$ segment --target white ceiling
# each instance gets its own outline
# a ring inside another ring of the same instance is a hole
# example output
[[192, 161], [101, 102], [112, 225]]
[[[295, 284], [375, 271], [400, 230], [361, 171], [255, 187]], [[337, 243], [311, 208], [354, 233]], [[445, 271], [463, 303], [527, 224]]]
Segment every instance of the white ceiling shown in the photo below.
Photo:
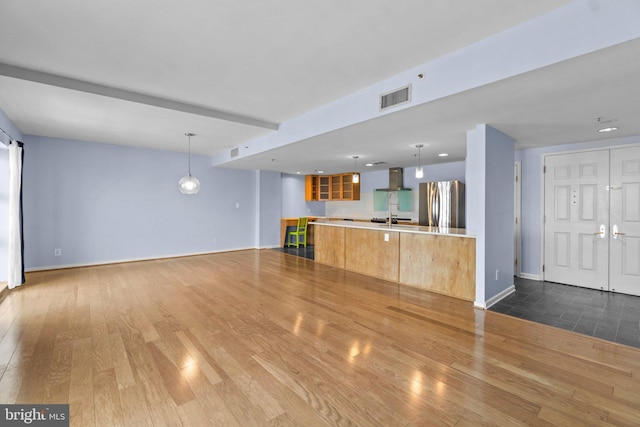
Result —
[[[56, 1], [4, 0], [0, 3], [0, 64], [6, 72], [0, 78], [0, 107], [24, 134], [28, 134], [181, 151], [186, 151], [186, 131], [198, 134], [192, 140], [192, 151], [211, 156], [273, 132], [273, 127], [385, 79], [548, 12], [571, 1], [567, 0], [398, 0], [321, 1], [277, 0], [257, 2], [194, 0], [179, 2], [148, 0], [60, 0]], [[464, 159], [467, 130], [479, 123], [489, 123], [517, 139], [519, 148], [596, 139], [597, 117], [615, 117], [622, 126], [616, 136], [640, 134], [638, 103], [640, 92], [640, 44], [634, 41], [392, 114], [230, 163], [230, 167], [307, 173], [316, 169], [339, 172], [353, 168], [352, 155], [361, 155], [360, 163], [384, 161], [387, 167], [414, 164], [412, 143], [426, 143], [422, 153], [426, 163]], [[434, 156], [443, 150], [451, 154], [446, 160]]]

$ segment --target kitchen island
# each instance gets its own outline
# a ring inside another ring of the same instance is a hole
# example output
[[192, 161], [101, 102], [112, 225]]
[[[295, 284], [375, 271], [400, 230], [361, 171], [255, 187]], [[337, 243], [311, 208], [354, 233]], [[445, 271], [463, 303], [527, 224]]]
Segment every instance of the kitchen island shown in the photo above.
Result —
[[467, 234], [465, 229], [442, 228], [408, 225], [392, 225], [362, 222], [318, 220], [315, 224], [315, 262], [404, 284], [470, 301], [475, 300], [475, 238]]

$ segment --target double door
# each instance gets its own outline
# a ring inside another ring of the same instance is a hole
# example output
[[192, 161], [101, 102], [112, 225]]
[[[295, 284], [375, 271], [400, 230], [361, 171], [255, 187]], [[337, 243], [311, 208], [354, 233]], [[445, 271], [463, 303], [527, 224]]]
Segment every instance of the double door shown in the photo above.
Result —
[[545, 161], [544, 280], [629, 294], [640, 295], [640, 147], [623, 148], [546, 156]]

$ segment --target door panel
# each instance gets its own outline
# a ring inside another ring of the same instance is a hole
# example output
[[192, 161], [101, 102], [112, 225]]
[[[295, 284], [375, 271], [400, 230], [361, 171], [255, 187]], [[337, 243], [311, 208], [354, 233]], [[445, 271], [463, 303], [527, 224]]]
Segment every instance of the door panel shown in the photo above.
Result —
[[611, 150], [611, 180], [610, 185], [611, 213], [611, 230], [610, 275], [611, 289], [619, 292], [640, 295], [640, 147], [632, 147]]
[[545, 280], [599, 289], [608, 289], [608, 253], [609, 249], [607, 236], [599, 233], [602, 225], [608, 227], [609, 219], [608, 195], [606, 191], [609, 180], [609, 150], [546, 156], [545, 164]]
[[571, 203], [571, 187], [567, 185], [557, 185], [554, 189], [556, 195], [555, 198], [555, 213], [554, 217], [556, 221], [570, 221]]
[[585, 270], [591, 272], [595, 271], [597, 267], [597, 261], [596, 257], [598, 252], [596, 246], [596, 240], [593, 236], [593, 233], [586, 234], [582, 233], [579, 236], [579, 246], [578, 253], [580, 257], [578, 267], [581, 270]]
[[592, 222], [597, 219], [597, 186], [593, 184], [587, 185], [580, 185], [579, 210], [579, 221], [587, 221]]

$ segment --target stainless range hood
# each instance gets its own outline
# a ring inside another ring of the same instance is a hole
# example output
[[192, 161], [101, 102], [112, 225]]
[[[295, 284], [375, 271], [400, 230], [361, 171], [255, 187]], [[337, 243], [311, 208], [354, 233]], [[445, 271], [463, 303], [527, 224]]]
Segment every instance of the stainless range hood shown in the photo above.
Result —
[[389, 180], [387, 188], [379, 188], [374, 191], [384, 191], [388, 192], [406, 190], [411, 190], [408, 188], [404, 188], [403, 183], [403, 169], [398, 167], [394, 168], [389, 168]]

